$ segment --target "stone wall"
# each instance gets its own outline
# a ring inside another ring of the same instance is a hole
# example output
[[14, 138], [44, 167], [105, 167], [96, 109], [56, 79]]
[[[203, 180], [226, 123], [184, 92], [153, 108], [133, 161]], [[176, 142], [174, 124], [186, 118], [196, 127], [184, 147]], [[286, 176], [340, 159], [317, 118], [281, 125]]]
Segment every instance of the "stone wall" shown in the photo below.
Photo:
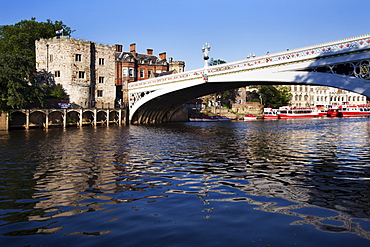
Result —
[[115, 63], [114, 58], [115, 47], [101, 44], [95, 44], [94, 42], [66, 37], [61, 37], [57, 38], [36, 40], [36, 67], [38, 71], [45, 71], [51, 73], [53, 79], [56, 84], [61, 84], [68, 94], [70, 102], [82, 107], [90, 107], [93, 102], [105, 103], [114, 106], [115, 95], [114, 72]]
[[0, 131], [7, 130], [8, 130], [8, 114], [0, 111]]

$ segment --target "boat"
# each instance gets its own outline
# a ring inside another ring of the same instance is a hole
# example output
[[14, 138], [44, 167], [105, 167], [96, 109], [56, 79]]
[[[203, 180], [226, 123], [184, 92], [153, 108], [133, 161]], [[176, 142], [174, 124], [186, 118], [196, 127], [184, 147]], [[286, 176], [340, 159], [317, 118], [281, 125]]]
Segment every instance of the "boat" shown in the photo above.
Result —
[[279, 110], [276, 109], [268, 108], [264, 108], [264, 110], [262, 116], [265, 119], [278, 119], [277, 111]]
[[203, 122], [214, 122], [219, 121], [217, 117], [215, 116], [204, 116], [202, 119]]
[[351, 106], [347, 104], [344, 104], [337, 107], [338, 108], [329, 109], [327, 115], [327, 116], [332, 117], [344, 117], [363, 116], [370, 116], [370, 104], [356, 105]]
[[319, 117], [319, 114], [316, 108], [314, 107], [280, 107], [278, 111], [278, 118], [280, 119], [295, 118]]
[[225, 121], [230, 121], [233, 119], [230, 119], [224, 116], [206, 116], [192, 115], [189, 117], [189, 121], [194, 122], [208, 122]]
[[230, 121], [233, 119], [228, 118], [225, 116], [217, 116], [219, 122], [220, 121]]
[[203, 116], [196, 115], [192, 115], [189, 117], [189, 121], [194, 122], [203, 121]]
[[325, 107], [317, 107], [317, 111], [319, 115], [319, 117], [323, 117], [327, 116], [328, 112], [328, 109]]
[[252, 114], [247, 114], [243, 117], [244, 121], [253, 120], [257, 119], [257, 116], [255, 116]]

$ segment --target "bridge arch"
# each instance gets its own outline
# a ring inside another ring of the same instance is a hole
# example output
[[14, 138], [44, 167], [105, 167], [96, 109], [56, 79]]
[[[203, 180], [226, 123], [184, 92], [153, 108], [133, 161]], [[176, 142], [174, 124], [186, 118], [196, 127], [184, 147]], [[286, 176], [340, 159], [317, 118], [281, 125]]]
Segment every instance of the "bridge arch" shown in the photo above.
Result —
[[278, 53], [238, 61], [162, 77], [128, 84], [130, 103], [130, 122], [139, 124], [167, 122], [179, 106], [192, 99], [209, 94], [250, 85], [306, 85], [327, 86], [347, 90], [370, 97], [370, 34], [358, 36]]
[[[192, 99], [222, 91], [253, 85], [290, 85], [294, 84], [303, 85], [327, 86], [355, 92], [370, 97], [370, 82], [356, 78], [343, 75], [317, 72], [293, 71], [278, 73], [272, 73], [269, 77], [266, 73], [260, 76], [255, 76], [258, 78], [246, 78], [240, 75], [229, 76], [225, 82], [219, 79], [214, 83], [211, 76], [208, 83], [196, 85], [193, 84], [188, 86], [174, 91], [172, 88], [168, 88], [155, 91], [140, 99], [138, 106], [131, 109], [131, 123], [136, 124], [149, 124], [166, 122], [170, 121], [173, 114], [181, 105]], [[201, 78], [197, 80], [203, 80]]]

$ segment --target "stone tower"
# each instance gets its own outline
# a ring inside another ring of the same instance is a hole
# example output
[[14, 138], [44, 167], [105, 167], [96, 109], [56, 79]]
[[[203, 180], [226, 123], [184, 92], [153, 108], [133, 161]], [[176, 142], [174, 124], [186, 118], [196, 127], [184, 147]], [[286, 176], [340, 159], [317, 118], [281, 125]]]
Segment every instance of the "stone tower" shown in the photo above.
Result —
[[115, 62], [114, 57], [115, 47], [82, 40], [62, 36], [49, 39], [43, 39], [36, 41], [36, 67], [37, 71], [44, 71], [52, 76], [54, 83], [62, 85], [69, 97], [69, 101], [80, 107], [91, 107], [95, 105], [105, 107], [114, 106], [116, 91], [114, 80], [114, 75]]

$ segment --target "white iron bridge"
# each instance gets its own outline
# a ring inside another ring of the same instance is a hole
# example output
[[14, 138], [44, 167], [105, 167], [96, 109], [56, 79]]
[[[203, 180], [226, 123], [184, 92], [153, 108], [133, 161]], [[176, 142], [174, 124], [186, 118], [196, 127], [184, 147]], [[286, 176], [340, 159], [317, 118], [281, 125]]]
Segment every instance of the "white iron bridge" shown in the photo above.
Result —
[[296, 84], [329, 86], [354, 92], [370, 97], [370, 33], [353, 37], [296, 49], [244, 59], [239, 61], [226, 63], [181, 73], [135, 82], [128, 84], [129, 106], [129, 121], [134, 124], [146, 124], [168, 122], [177, 108], [186, 102], [195, 98], [218, 92], [251, 85], [291, 85]]

